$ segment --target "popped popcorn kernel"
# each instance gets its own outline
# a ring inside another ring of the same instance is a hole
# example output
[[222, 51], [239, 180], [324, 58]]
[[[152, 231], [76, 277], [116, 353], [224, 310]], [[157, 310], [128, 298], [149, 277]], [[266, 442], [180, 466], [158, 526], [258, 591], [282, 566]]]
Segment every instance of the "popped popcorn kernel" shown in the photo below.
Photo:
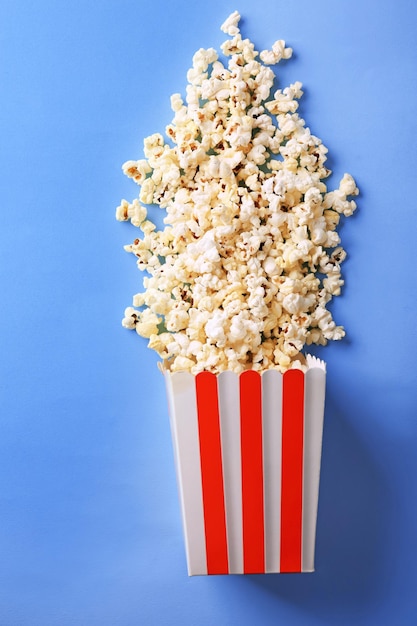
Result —
[[[326, 164], [327, 149], [298, 114], [298, 100], [304, 95], [299, 80], [271, 94], [275, 76], [270, 66], [292, 57], [292, 50], [279, 38], [269, 50], [257, 51], [250, 40], [242, 38], [239, 27], [240, 15], [235, 10], [220, 27], [230, 38], [220, 47], [226, 59], [222, 60], [213, 48], [196, 50], [188, 73], [185, 100], [178, 92], [171, 96], [172, 121], [165, 125], [166, 140], [157, 132], [144, 139], [144, 159], [126, 161], [122, 170], [140, 186], [139, 197], [130, 202], [122, 200], [115, 213], [118, 221], [130, 221], [142, 234], [124, 248], [135, 256], [139, 270], [148, 273], [143, 280], [144, 291], [134, 295], [133, 306], [126, 308], [122, 324], [148, 340], [148, 347], [156, 351], [163, 362], [163, 369], [173, 371], [210, 372], [276, 369], [283, 372], [290, 368], [306, 369], [303, 347], [313, 344], [326, 345], [329, 340], [340, 340], [346, 331], [335, 323], [327, 305], [340, 294], [344, 283], [340, 268], [346, 256], [336, 227], [356, 210], [355, 196], [359, 193], [353, 177], [345, 173], [337, 189], [328, 190], [324, 180], [331, 174]], [[155, 205], [164, 210], [163, 228], [159, 230], [148, 213], [158, 209], [143, 205]]]
[[221, 30], [225, 33], [231, 36], [237, 35], [240, 31], [237, 25], [240, 21], [241, 17], [238, 11], [234, 11], [225, 21], [221, 26]]
[[267, 65], [273, 65], [278, 64], [280, 60], [285, 59], [291, 58], [293, 51], [291, 47], [285, 47], [285, 40], [277, 40], [273, 45], [271, 50], [265, 50], [260, 53], [260, 57], [263, 62]]

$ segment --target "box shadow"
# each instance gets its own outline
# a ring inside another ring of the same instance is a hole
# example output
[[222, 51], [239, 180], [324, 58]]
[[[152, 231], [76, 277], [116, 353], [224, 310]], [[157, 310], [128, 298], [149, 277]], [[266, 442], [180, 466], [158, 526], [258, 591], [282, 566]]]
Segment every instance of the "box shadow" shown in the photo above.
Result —
[[314, 614], [323, 618], [323, 611], [329, 617], [338, 615], [353, 616], [374, 602], [381, 576], [387, 571], [388, 563], [384, 563], [384, 540], [387, 524], [385, 512], [390, 511], [388, 490], [379, 471], [365, 445], [334, 397], [327, 391], [316, 545], [315, 574], [277, 574], [243, 577], [248, 584], [254, 584], [280, 599], [297, 605]]

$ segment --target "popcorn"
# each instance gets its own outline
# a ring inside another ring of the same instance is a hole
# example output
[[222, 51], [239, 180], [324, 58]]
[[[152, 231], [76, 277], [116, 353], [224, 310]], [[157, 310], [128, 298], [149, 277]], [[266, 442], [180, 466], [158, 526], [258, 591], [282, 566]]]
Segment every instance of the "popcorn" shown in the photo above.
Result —
[[293, 50], [285, 47], [285, 40], [277, 40], [273, 45], [271, 51], [265, 50], [260, 53], [260, 57], [263, 62], [267, 65], [273, 65], [278, 63], [282, 59], [287, 59], [291, 58]]
[[240, 32], [238, 26], [237, 26], [240, 20], [240, 16], [237, 10], [229, 16], [221, 26], [221, 30], [225, 33], [231, 36], [235, 36]]
[[131, 160], [126, 162], [123, 166], [123, 170], [125, 174], [134, 180], [137, 184], [141, 185], [147, 176], [152, 170], [149, 164], [146, 160], [142, 160], [134, 161]]
[[[169, 371], [231, 371], [304, 368], [303, 347], [312, 344], [325, 345], [328, 340], [342, 339], [345, 329], [336, 325], [326, 305], [339, 294], [344, 283], [340, 267], [346, 256], [336, 230], [342, 215], [348, 217], [356, 210], [357, 185], [349, 174], [344, 175], [337, 189], [329, 192], [324, 181], [331, 172], [325, 167], [327, 148], [313, 135], [297, 112], [303, 85], [298, 81], [271, 94], [275, 75], [269, 67], [291, 57], [292, 51], [281, 39], [259, 54], [248, 39], [242, 39], [239, 28], [240, 14], [235, 10], [220, 27], [230, 38], [220, 47], [228, 59], [226, 66], [213, 48], [197, 50], [188, 77], [185, 101], [179, 93], [171, 95], [172, 122], [166, 126], [167, 141], [159, 132], [144, 139], [144, 159], [126, 161], [122, 170], [141, 187], [138, 200], [120, 202], [115, 218], [136, 225], [143, 235], [124, 248], [135, 255], [138, 267], [148, 273], [143, 281], [144, 291], [134, 296], [133, 306], [126, 309], [122, 324], [148, 339], [148, 347], [156, 351]], [[158, 230], [144, 205], [156, 205], [165, 210], [164, 229]]]

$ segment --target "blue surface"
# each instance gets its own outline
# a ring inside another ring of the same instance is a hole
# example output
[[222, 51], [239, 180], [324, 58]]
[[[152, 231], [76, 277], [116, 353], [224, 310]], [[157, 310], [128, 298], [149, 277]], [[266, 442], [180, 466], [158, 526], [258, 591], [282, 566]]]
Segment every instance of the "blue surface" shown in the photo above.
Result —
[[[207, 3], [120, 1], [3, 0], [0, 7], [1, 109], [1, 218], [0, 626], [272, 625], [411, 625], [417, 622], [417, 555], [416, 258], [417, 87], [416, 2], [402, 0], [272, 1], [230, 3], [216, 0]], [[143, 340], [122, 328], [119, 322], [132, 294], [139, 290], [140, 273], [121, 246], [134, 238], [131, 226], [115, 222], [114, 211], [122, 196], [132, 200], [138, 188], [120, 172], [123, 161], [142, 157], [142, 137], [162, 130], [171, 119], [169, 94], [184, 89], [192, 55], [201, 46], [218, 48], [224, 37], [218, 26], [237, 7], [244, 17], [243, 32], [262, 50], [281, 37], [296, 50], [293, 59], [277, 69], [282, 86], [301, 79], [306, 89], [301, 110], [309, 127], [327, 144], [336, 181], [347, 171], [354, 176], [361, 190], [358, 212], [343, 225], [342, 238], [350, 257], [344, 265], [345, 291], [332, 308], [337, 322], [345, 325], [349, 338], [318, 352], [328, 361], [329, 375], [317, 541], [317, 572], [312, 575], [187, 578], [163, 381]]]

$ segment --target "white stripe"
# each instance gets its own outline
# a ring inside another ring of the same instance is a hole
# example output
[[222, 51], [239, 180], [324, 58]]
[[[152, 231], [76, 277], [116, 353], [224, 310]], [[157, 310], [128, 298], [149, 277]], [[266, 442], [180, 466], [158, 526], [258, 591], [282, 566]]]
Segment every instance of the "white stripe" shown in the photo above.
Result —
[[197, 409], [195, 385], [195, 376], [185, 372], [177, 372], [173, 374], [165, 373], [170, 409], [171, 425], [178, 484], [183, 523], [188, 570], [188, 575], [207, 575], [207, 567], [204, 520], [201, 472]]
[[265, 563], [266, 573], [280, 572], [280, 537], [281, 515], [281, 472], [282, 450], [282, 374], [276, 370], [267, 370], [262, 376], [263, 436], [264, 495], [265, 535]]
[[243, 574], [243, 541], [241, 455], [240, 408], [239, 381], [238, 375], [232, 372], [221, 372], [218, 377], [218, 386], [220, 417], [221, 443], [225, 500], [226, 524], [228, 550], [229, 574]]
[[315, 363], [305, 374], [305, 406], [304, 429], [304, 459], [303, 482], [303, 523], [302, 546], [302, 572], [314, 572], [314, 557], [320, 471], [325, 394], [325, 368]]

